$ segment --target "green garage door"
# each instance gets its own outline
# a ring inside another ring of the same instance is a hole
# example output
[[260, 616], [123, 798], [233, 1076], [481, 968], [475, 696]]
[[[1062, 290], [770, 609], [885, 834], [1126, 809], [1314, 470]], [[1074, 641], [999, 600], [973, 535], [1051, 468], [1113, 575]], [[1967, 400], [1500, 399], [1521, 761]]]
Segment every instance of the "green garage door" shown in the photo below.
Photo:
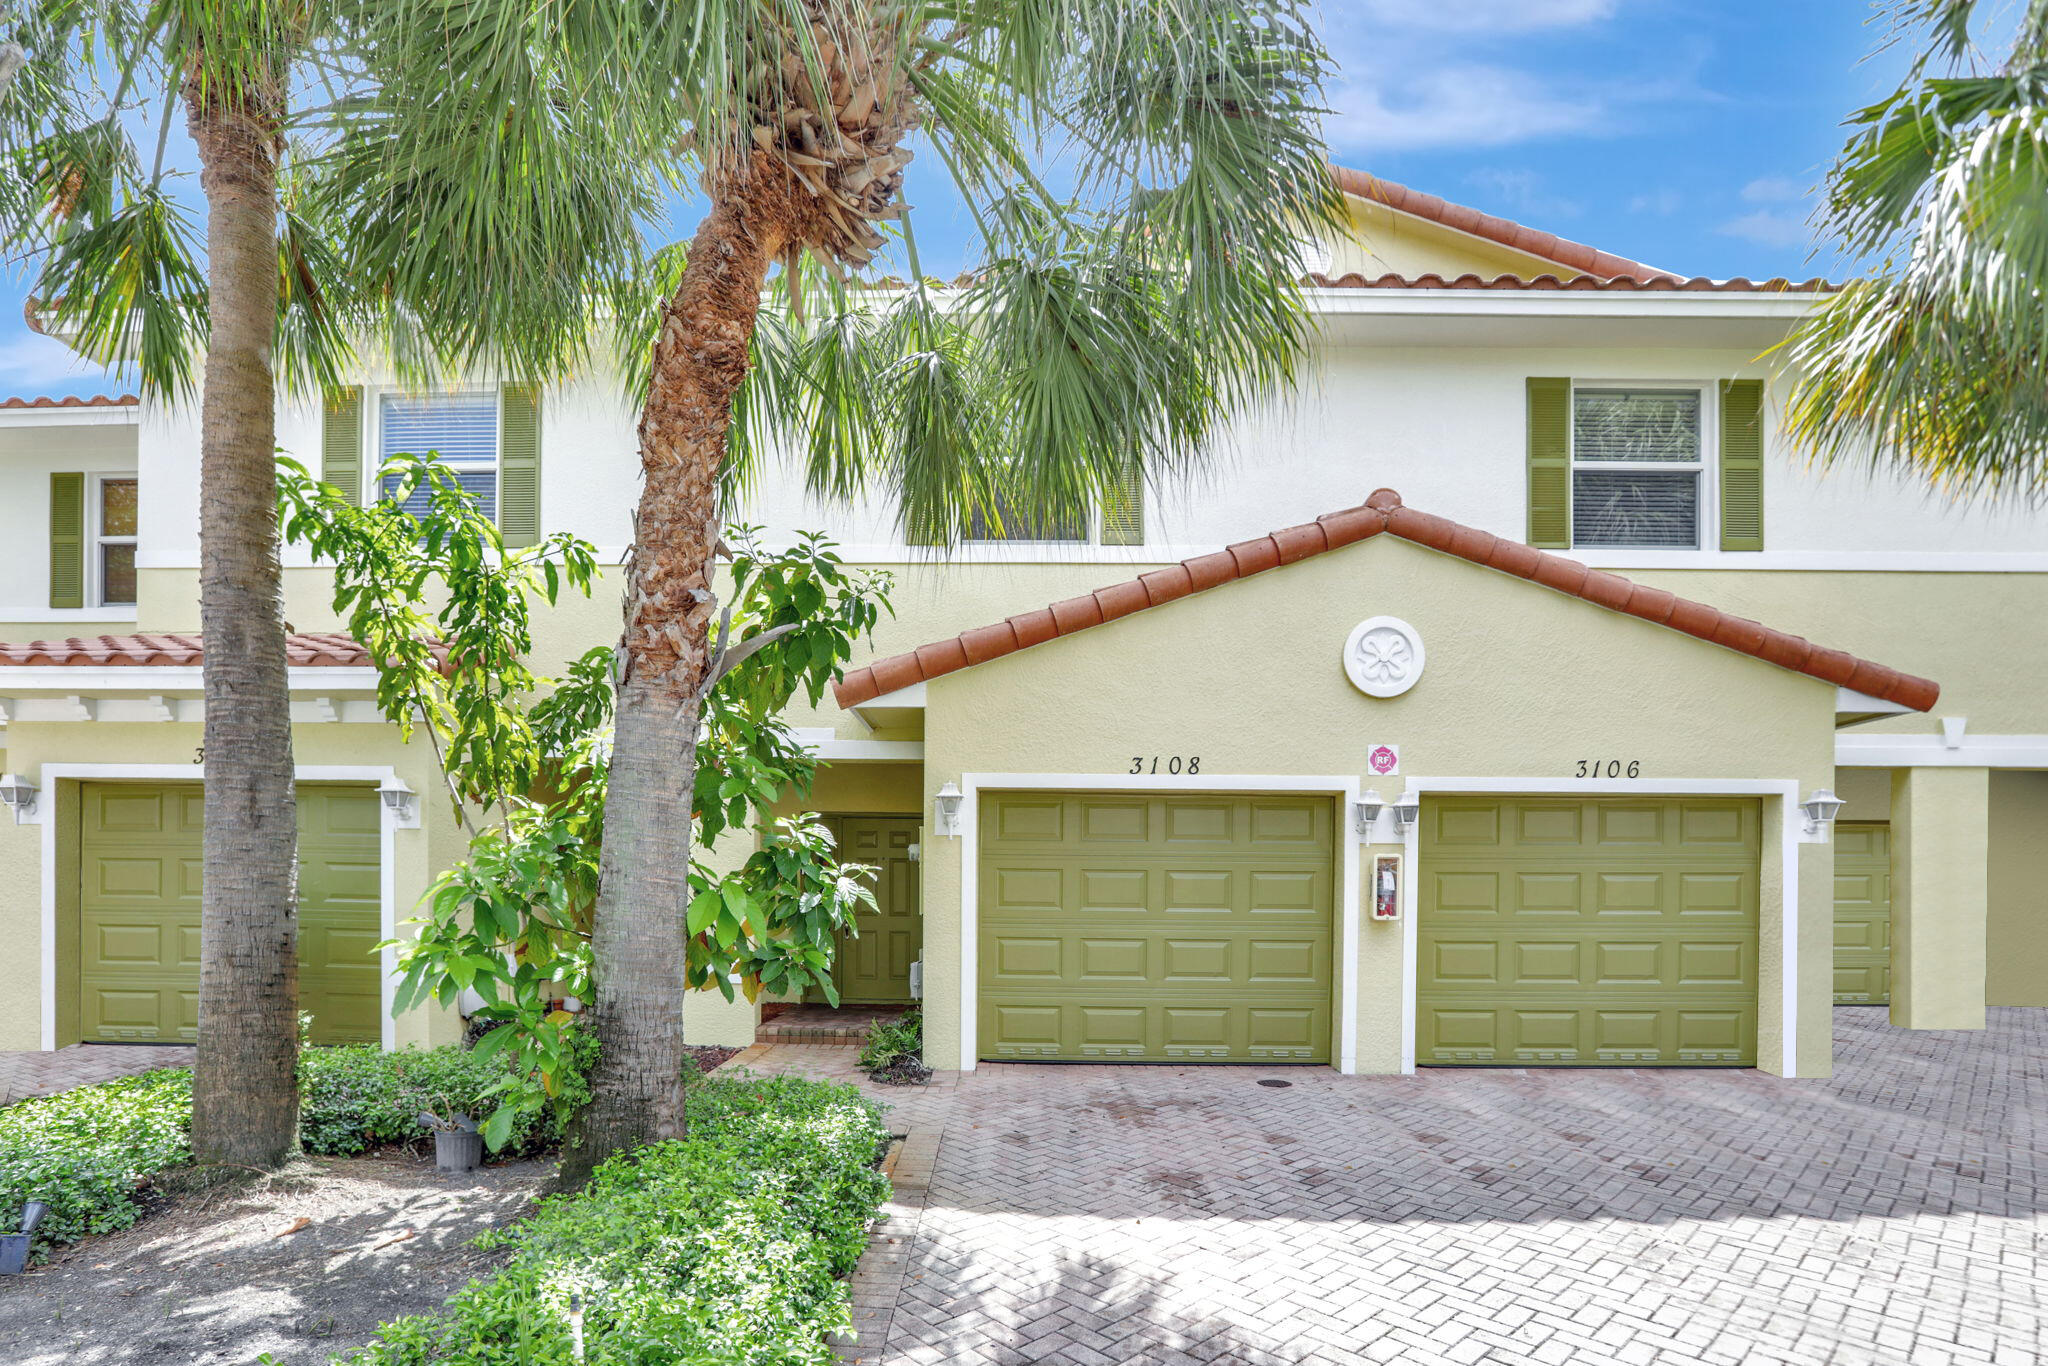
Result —
[[1836, 1003], [1879, 1004], [1889, 1003], [1891, 971], [1890, 920], [1890, 855], [1888, 823], [1840, 823], [1835, 833], [1834, 994]]
[[[197, 784], [156, 785], [107, 783], [82, 785], [80, 908], [81, 1024], [84, 1039], [96, 1041], [188, 1041], [197, 1037], [203, 793]], [[315, 1042], [375, 1042], [380, 1038], [378, 964], [371, 947], [380, 939], [379, 801], [371, 788], [300, 787], [301, 1007], [313, 1013]]]
[[1420, 847], [1417, 1062], [1423, 1065], [1697, 1065], [1754, 1063], [1756, 1044], [1760, 815], [1754, 800], [1709, 798], [1505, 798], [1425, 797]]
[[1320, 1062], [1330, 1058], [1334, 868], [1333, 808], [1328, 800], [1287, 797], [993, 793], [980, 802], [978, 1055], [989, 1060]]

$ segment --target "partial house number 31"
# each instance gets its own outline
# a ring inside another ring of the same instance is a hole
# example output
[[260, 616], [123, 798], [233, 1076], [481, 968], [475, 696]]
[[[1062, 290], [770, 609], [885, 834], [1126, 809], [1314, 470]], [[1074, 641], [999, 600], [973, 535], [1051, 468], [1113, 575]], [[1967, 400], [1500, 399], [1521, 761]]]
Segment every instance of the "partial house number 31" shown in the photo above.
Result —
[[1130, 775], [1150, 775], [1164, 772], [1170, 775], [1199, 775], [1200, 756], [1156, 756], [1134, 756], [1130, 768], [1126, 771]]
[[1600, 759], [1579, 759], [1574, 777], [1582, 778], [1621, 777], [1636, 778], [1640, 776], [1641, 765], [1640, 760]]

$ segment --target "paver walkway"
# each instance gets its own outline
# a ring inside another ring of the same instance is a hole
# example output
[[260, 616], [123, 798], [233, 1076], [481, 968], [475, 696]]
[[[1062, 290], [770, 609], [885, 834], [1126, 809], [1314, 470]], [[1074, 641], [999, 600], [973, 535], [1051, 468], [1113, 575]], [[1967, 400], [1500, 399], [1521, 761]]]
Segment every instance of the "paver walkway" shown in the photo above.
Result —
[[0, 1106], [33, 1096], [41, 1096], [158, 1068], [191, 1065], [194, 1051], [188, 1046], [80, 1044], [53, 1051], [0, 1051]]
[[[872, 1089], [891, 1106], [890, 1127], [937, 1149], [928, 1191], [904, 1191], [858, 1280], [863, 1337], [847, 1354], [860, 1362], [906, 1364], [1311, 1363], [1745, 1363], [2031, 1366], [2041, 1359], [2048, 1277], [2048, 1010], [1998, 1010], [1985, 1033], [1894, 1031], [1879, 1008], [1837, 1010], [1837, 1077], [1788, 1082], [1755, 1072], [1431, 1071], [1407, 1078], [1343, 1077], [1322, 1069], [990, 1065], [923, 1090]], [[850, 1077], [852, 1049], [778, 1045], [741, 1060], [759, 1070]]]

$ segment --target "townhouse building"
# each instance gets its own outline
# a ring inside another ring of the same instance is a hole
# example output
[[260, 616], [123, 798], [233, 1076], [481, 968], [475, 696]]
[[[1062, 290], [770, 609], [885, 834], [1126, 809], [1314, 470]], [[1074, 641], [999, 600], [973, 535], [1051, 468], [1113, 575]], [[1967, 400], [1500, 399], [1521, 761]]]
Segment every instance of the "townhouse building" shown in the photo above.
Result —
[[[1059, 539], [986, 539], [943, 553], [905, 544], [894, 507], [812, 502], [795, 467], [772, 469], [736, 515], [778, 537], [825, 529], [849, 561], [893, 570], [896, 612], [825, 704], [790, 718], [827, 764], [805, 805], [829, 815], [851, 857], [879, 865], [882, 907], [840, 957], [848, 1002], [924, 1001], [928, 1060], [941, 1069], [1030, 1060], [1304, 1063], [1382, 1074], [1438, 1065], [1754, 1066], [1785, 1075], [1826, 1075], [1836, 1005], [1883, 1005], [1906, 1028], [1981, 1028], [1988, 1005], [2048, 1006], [2048, 523], [2024, 508], [1953, 505], [1892, 476], [1808, 465], [1781, 432], [1788, 377], [1770, 351], [1826, 293], [1822, 282], [1689, 279], [1347, 170], [1352, 234], [1326, 244], [1309, 292], [1317, 343], [1301, 387], [1235, 425], [1202, 469]], [[118, 397], [0, 405], [0, 738], [15, 815], [0, 818], [0, 929], [17, 949], [0, 1048], [191, 1039], [196, 1025], [201, 731], [197, 410]], [[320, 1039], [445, 1041], [461, 1022], [438, 1008], [390, 1017], [390, 962], [371, 947], [399, 929], [434, 873], [465, 853], [425, 744], [403, 745], [373, 706], [374, 671], [332, 613], [323, 567], [289, 554], [285, 573], [302, 842], [302, 988]], [[515, 542], [566, 529], [620, 556], [638, 488], [633, 418], [612, 375], [408, 394], [369, 369], [341, 393], [280, 406], [280, 445], [368, 498], [384, 454], [433, 448], [458, 468]], [[547, 610], [535, 631], [541, 673], [618, 634], [616, 592]], [[686, 1012], [696, 1042], [751, 1042], [760, 1007], [700, 994]]]

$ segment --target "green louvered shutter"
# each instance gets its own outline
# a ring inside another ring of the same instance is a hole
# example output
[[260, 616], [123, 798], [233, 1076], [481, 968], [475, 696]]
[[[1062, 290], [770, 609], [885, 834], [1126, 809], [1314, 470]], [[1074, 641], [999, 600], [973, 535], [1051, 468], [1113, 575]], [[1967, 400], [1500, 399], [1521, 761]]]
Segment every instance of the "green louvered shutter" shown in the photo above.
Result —
[[532, 546], [540, 540], [540, 481], [541, 473], [540, 428], [537, 390], [533, 385], [507, 384], [501, 388], [501, 415], [498, 525], [504, 545], [513, 548]]
[[1721, 532], [1720, 544], [1723, 551], [1761, 551], [1763, 547], [1763, 381], [1757, 378], [1721, 381], [1719, 439]]
[[1570, 423], [1571, 381], [1567, 378], [1530, 377], [1526, 380], [1528, 420], [1528, 544], [1541, 548], [1566, 549], [1571, 546], [1570, 521]]
[[1144, 484], [1142, 468], [1135, 460], [1125, 472], [1120, 484], [1106, 494], [1102, 509], [1101, 544], [1108, 546], [1142, 546], [1145, 542]]
[[334, 386], [327, 390], [323, 415], [321, 481], [336, 489], [349, 504], [360, 506], [363, 482], [362, 415], [363, 393], [361, 386]]
[[49, 581], [49, 606], [53, 608], [82, 608], [84, 604], [85, 556], [85, 476], [81, 471], [50, 474]]

